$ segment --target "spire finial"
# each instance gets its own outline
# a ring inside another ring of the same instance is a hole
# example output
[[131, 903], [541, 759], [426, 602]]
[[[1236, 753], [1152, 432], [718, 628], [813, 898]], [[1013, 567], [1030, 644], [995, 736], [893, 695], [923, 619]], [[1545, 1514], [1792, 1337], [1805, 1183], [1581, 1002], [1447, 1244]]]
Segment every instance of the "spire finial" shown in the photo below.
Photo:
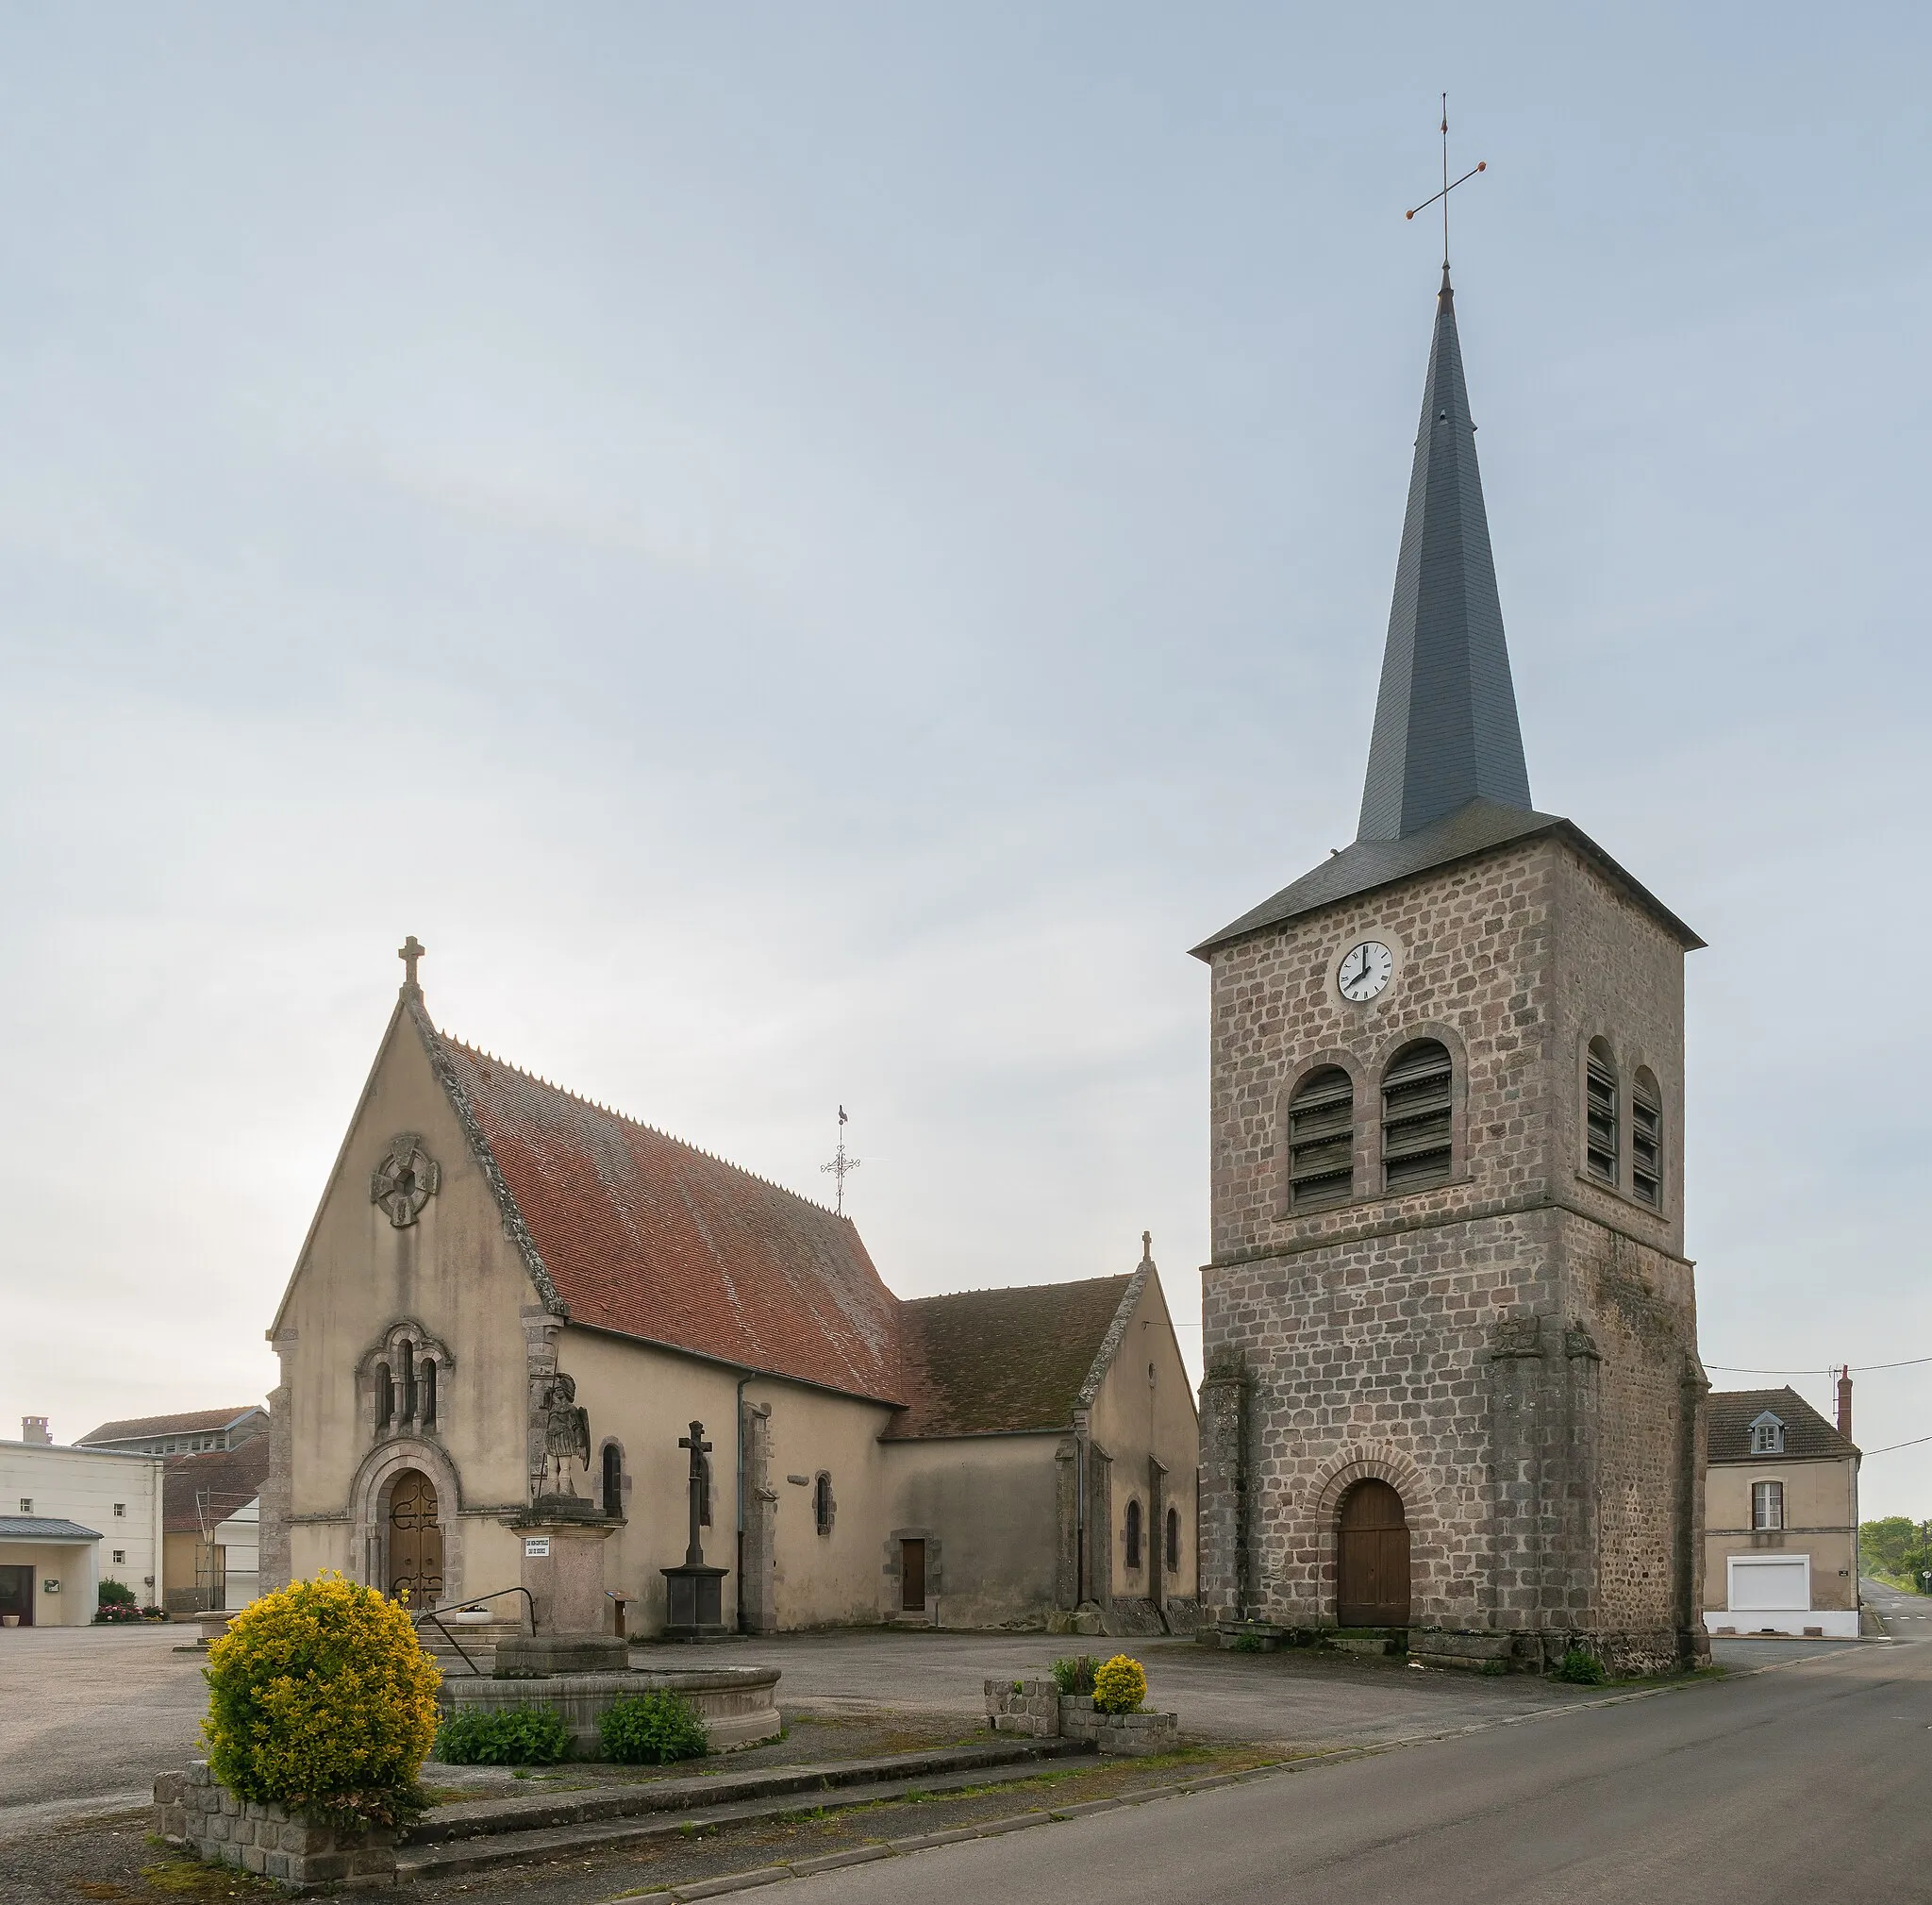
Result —
[[1142, 1262], [1151, 1262], [1151, 1230], [1143, 1230], [1142, 1237], [1143, 1252]]
[[421, 989], [418, 979], [417, 967], [419, 960], [425, 955], [426, 950], [411, 932], [397, 952], [397, 957], [405, 962], [406, 978], [403, 989], [406, 994], [421, 997]]
[[1468, 173], [1453, 181], [1449, 177], [1447, 139], [1448, 129], [1445, 92], [1441, 96], [1441, 116], [1440, 128], [1441, 139], [1441, 170], [1442, 185], [1439, 192], [1406, 212], [1406, 219], [1412, 221], [1418, 212], [1440, 201], [1442, 207], [1442, 294], [1451, 295], [1449, 243], [1449, 195], [1459, 185], [1486, 171], [1486, 161], [1480, 161]]

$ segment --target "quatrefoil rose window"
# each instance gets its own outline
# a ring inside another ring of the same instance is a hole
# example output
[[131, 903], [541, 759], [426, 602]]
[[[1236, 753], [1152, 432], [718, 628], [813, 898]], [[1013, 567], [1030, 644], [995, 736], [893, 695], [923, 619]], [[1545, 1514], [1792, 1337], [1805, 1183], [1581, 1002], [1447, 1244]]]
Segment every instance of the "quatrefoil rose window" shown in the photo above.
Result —
[[440, 1184], [440, 1167], [427, 1154], [418, 1134], [403, 1133], [392, 1139], [388, 1152], [372, 1173], [372, 1201], [384, 1210], [394, 1228], [401, 1228], [413, 1225]]

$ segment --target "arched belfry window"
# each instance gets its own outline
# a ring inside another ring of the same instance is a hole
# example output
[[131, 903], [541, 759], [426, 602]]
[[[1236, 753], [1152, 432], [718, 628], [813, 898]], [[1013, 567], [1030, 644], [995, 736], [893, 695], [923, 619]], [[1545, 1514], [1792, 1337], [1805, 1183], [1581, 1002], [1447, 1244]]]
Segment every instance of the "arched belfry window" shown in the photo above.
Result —
[[616, 1443], [607, 1443], [603, 1448], [601, 1479], [602, 1513], [607, 1519], [621, 1519], [623, 1515], [623, 1452]]
[[1637, 1199], [1657, 1210], [1662, 1206], [1662, 1098], [1656, 1078], [1648, 1069], [1640, 1069], [1633, 1078], [1631, 1099], [1631, 1157], [1632, 1193]]
[[1125, 1566], [1131, 1570], [1140, 1568], [1141, 1564], [1142, 1519], [1141, 1505], [1138, 1499], [1130, 1499], [1126, 1505], [1125, 1517]]
[[1447, 1048], [1438, 1040], [1422, 1039], [1403, 1046], [1391, 1059], [1382, 1079], [1382, 1154], [1384, 1187], [1389, 1194], [1402, 1194], [1443, 1183], [1452, 1176], [1453, 1111], [1453, 1063]]
[[1588, 1175], [1612, 1186], [1619, 1184], [1619, 1103], [1618, 1081], [1612, 1056], [1606, 1040], [1592, 1039], [1587, 1054], [1585, 1090], [1586, 1160]]
[[1296, 1088], [1288, 1109], [1290, 1207], [1295, 1212], [1317, 1211], [1347, 1203], [1354, 1195], [1355, 1108], [1353, 1080], [1340, 1066], [1324, 1066], [1309, 1073]]

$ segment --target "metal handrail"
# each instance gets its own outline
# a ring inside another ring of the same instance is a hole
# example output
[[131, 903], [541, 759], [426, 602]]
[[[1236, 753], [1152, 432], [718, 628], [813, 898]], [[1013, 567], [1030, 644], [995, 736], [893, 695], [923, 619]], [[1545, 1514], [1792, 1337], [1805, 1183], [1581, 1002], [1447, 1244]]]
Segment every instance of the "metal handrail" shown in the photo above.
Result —
[[444, 1613], [466, 1612], [488, 1601], [517, 1594], [525, 1596], [530, 1633], [534, 1633], [534, 1600], [529, 1589], [519, 1585], [480, 1596], [467, 1596], [441, 1608], [411, 1612], [412, 1624], [432, 1624], [463, 1661], [472, 1675], [481, 1677], [481, 1670], [439, 1616]]

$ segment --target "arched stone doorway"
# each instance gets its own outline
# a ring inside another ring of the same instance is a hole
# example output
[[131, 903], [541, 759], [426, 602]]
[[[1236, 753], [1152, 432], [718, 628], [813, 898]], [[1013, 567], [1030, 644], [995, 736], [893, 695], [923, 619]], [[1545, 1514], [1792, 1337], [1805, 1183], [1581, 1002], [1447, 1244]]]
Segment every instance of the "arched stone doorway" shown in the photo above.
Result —
[[1410, 1537], [1401, 1496], [1388, 1482], [1369, 1478], [1353, 1485], [1341, 1502], [1337, 1541], [1337, 1620], [1340, 1627], [1407, 1627], [1410, 1617]]
[[384, 1585], [387, 1592], [412, 1609], [432, 1608], [441, 1600], [444, 1584], [443, 1532], [436, 1486], [423, 1472], [412, 1468], [400, 1470], [390, 1486], [384, 1545]]

